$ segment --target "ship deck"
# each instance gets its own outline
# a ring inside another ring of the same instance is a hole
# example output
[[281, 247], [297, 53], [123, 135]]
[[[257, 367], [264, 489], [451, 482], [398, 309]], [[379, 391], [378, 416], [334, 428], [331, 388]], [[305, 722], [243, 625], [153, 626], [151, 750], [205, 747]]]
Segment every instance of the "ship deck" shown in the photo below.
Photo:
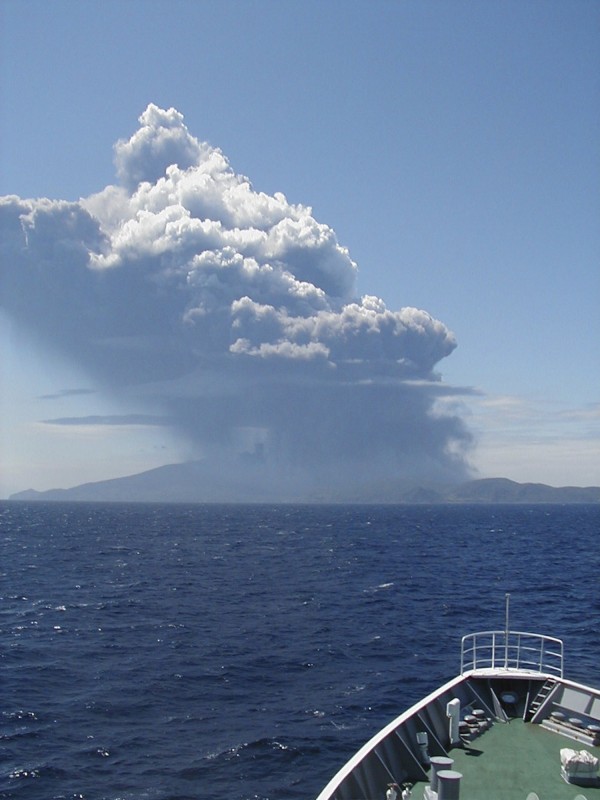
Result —
[[[534, 724], [526, 723], [517, 718], [505, 724], [497, 723], [463, 748], [454, 748], [449, 755], [455, 762], [452, 768], [462, 773], [460, 800], [481, 800], [486, 797], [495, 800], [525, 800], [530, 792], [536, 792], [540, 800], [573, 800], [581, 794], [588, 800], [600, 800], [600, 783], [596, 786], [580, 786], [563, 781], [560, 770], [560, 752], [561, 748], [584, 749], [600, 758], [600, 747], [587, 746]], [[412, 798], [421, 798], [421, 785], [417, 784], [413, 790]]]

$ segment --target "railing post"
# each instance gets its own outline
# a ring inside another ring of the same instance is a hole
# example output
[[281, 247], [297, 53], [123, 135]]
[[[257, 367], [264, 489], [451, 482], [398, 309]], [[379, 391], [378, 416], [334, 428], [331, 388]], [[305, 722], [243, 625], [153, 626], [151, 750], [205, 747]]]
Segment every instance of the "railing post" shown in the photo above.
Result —
[[561, 679], [563, 676], [563, 641], [561, 640], [557, 640], [556, 644], [558, 644], [559, 656], [559, 672]]
[[508, 669], [508, 650], [509, 628], [509, 611], [510, 597], [510, 593], [506, 593], [505, 598], [506, 602], [505, 623], [505, 669]]

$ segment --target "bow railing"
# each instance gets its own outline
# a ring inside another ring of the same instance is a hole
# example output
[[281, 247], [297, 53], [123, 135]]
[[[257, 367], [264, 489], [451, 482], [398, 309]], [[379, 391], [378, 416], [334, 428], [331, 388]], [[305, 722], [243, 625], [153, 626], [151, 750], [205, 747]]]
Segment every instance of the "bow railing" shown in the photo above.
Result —
[[461, 643], [461, 674], [472, 671], [485, 670], [529, 671], [563, 678], [563, 641], [557, 638], [526, 632], [497, 630], [472, 633], [463, 637]]

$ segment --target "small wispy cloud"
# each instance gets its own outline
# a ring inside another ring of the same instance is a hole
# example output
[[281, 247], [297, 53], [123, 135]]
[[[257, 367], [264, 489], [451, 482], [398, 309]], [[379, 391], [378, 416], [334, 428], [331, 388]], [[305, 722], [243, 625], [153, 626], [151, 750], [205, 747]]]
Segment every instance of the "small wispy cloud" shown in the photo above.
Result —
[[55, 393], [39, 395], [37, 399], [44, 400], [48, 400], [63, 399], [69, 397], [92, 395], [96, 393], [95, 390], [83, 388], [74, 388], [72, 389], [64, 389]]
[[63, 426], [135, 426], [172, 427], [175, 421], [172, 417], [141, 414], [128, 414], [126, 415], [97, 415], [66, 417], [42, 420], [41, 424]]
[[[596, 403], [592, 404], [588, 404], [578, 409], [568, 409], [560, 412], [560, 417], [566, 421], [588, 423], [600, 423], [600, 403]], [[595, 428], [597, 435], [600, 436], [600, 428]]]
[[587, 404], [579, 408], [558, 406], [551, 399], [508, 395], [484, 395], [473, 397], [469, 402], [475, 414], [485, 425], [488, 429], [501, 428], [509, 435], [511, 431], [516, 434], [525, 429], [533, 433], [537, 432], [541, 435], [554, 437], [560, 429], [562, 436], [571, 436], [584, 435], [593, 438], [600, 438], [600, 404]]

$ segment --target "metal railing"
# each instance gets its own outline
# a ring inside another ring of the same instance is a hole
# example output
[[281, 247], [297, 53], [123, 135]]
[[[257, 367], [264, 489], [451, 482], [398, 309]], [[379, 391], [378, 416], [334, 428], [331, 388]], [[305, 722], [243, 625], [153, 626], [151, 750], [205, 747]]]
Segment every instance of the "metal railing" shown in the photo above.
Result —
[[474, 670], [534, 671], [563, 678], [563, 642], [559, 639], [538, 634], [516, 631], [482, 631], [463, 636], [461, 643], [461, 674]]

